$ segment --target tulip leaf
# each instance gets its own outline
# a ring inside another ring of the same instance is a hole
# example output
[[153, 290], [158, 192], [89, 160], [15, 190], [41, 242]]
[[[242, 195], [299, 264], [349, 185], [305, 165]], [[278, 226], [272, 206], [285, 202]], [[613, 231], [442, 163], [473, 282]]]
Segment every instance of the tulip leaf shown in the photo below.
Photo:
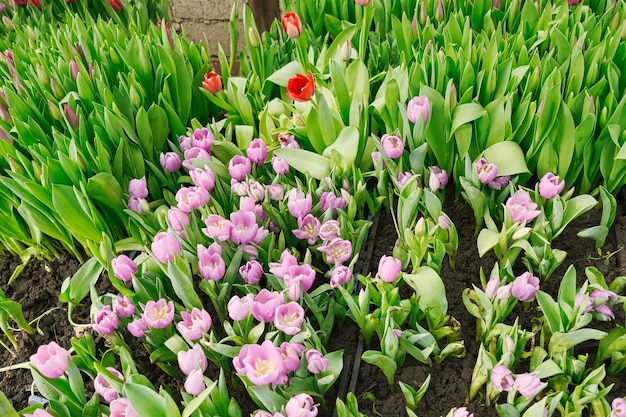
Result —
[[282, 87], [286, 87], [289, 80], [299, 73], [303, 73], [304, 71], [300, 62], [298, 61], [292, 61], [279, 69], [270, 75], [267, 80]]
[[487, 112], [480, 104], [474, 103], [468, 103], [466, 104], [461, 104], [454, 108], [452, 115], [452, 123], [450, 133], [451, 136], [460, 126], [480, 118]]
[[189, 417], [193, 415], [196, 411], [209, 396], [213, 391], [217, 385], [217, 381], [212, 382], [205, 390], [188, 403], [184, 409], [181, 417]]
[[246, 387], [248, 392], [254, 401], [257, 405], [273, 412], [278, 411], [286, 404], [287, 400], [277, 393], [270, 389], [267, 385], [261, 386], [254, 385], [250, 383], [246, 383]]
[[96, 283], [103, 269], [103, 267], [96, 258], [90, 258], [76, 271], [72, 277], [67, 277], [64, 281], [62, 285], [59, 297], [60, 301], [66, 303], [80, 303], [84, 297], [88, 295], [91, 289]]
[[202, 304], [194, 288], [191, 270], [189, 264], [185, 258], [176, 255], [175, 262], [168, 262], [167, 269], [167, 275], [170, 279], [174, 291], [184, 304], [190, 311], [193, 307], [202, 308]]
[[447, 315], [448, 305], [444, 284], [438, 273], [433, 269], [427, 266], [419, 268], [415, 274], [403, 274], [404, 279], [415, 291], [418, 298], [418, 304], [421, 310], [425, 312], [430, 317], [434, 318]]
[[282, 148], [275, 151], [275, 155], [285, 160], [290, 166], [299, 171], [307, 174], [316, 179], [320, 180], [329, 175], [331, 170], [330, 161], [329, 159], [316, 153], [301, 149]]
[[161, 417], [166, 414], [165, 407], [165, 399], [151, 388], [139, 383], [129, 382], [124, 384], [123, 392], [130, 401], [137, 414], [143, 417]]
[[483, 156], [491, 163], [497, 165], [499, 176], [513, 175], [530, 172], [529, 171], [525, 161], [523, 152], [518, 143], [511, 141], [504, 141], [495, 144], [485, 149]]
[[65, 226], [78, 238], [84, 240], [91, 240], [98, 243], [102, 237], [102, 232], [97, 226], [98, 222], [85, 209], [89, 203], [85, 201], [83, 196], [79, 196], [77, 188], [56, 184], [52, 184], [52, 199], [55, 211], [59, 214]]
[[500, 235], [499, 233], [486, 228], [481, 230], [477, 238], [477, 244], [479, 255], [481, 258], [488, 252], [495, 247], [498, 243]]
[[323, 151], [323, 156], [332, 160], [333, 151], [336, 151], [339, 156], [338, 165], [342, 168], [343, 172], [347, 172], [354, 163], [356, 158], [359, 147], [359, 142], [360, 138], [358, 129], [353, 126], [347, 126], [341, 130], [341, 131], [334, 141]]
[[392, 386], [394, 382], [395, 372], [397, 368], [397, 364], [395, 360], [385, 355], [378, 351], [368, 350], [363, 353], [361, 359], [366, 362], [379, 368], [385, 375], [390, 386]]

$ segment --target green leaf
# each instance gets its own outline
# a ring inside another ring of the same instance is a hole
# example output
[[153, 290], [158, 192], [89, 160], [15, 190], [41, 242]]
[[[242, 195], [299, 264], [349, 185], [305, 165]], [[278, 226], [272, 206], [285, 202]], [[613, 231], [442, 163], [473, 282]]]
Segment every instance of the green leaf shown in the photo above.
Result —
[[495, 247], [498, 243], [500, 235], [499, 233], [488, 229], [482, 229], [479, 234], [477, 238], [477, 244], [479, 255], [481, 258], [488, 252]]
[[524, 154], [518, 143], [510, 141], [503, 141], [495, 144], [484, 150], [483, 156], [490, 162], [498, 166], [498, 175], [502, 176], [519, 174], [529, 172], [525, 161]]
[[98, 243], [102, 237], [102, 230], [98, 229], [92, 216], [83, 209], [84, 202], [79, 201], [77, 191], [74, 187], [56, 184], [52, 184], [52, 199], [55, 210], [62, 219], [65, 226], [76, 236], [83, 240], [88, 239]]
[[465, 104], [462, 104], [455, 107], [452, 113], [452, 122], [451, 126], [450, 135], [453, 135], [456, 130], [461, 126], [466, 124], [479, 118], [486, 114], [486, 110], [479, 104], [475, 103], [469, 103]]
[[353, 126], [348, 126], [343, 128], [333, 143], [324, 150], [323, 156], [333, 161], [333, 156], [334, 154], [339, 156], [338, 160], [334, 161], [344, 172], [347, 172], [351, 166], [355, 163], [355, 161], [359, 147], [359, 141], [360, 137], [358, 129]]
[[165, 400], [156, 392], [152, 389], [142, 384], [130, 382], [126, 382], [123, 389], [125, 395], [130, 401], [137, 414], [143, 417], [161, 417], [166, 414], [165, 407]]
[[404, 279], [415, 291], [418, 297], [418, 305], [428, 316], [433, 317], [445, 316], [447, 314], [448, 304], [444, 284], [438, 273], [430, 267], [425, 266], [419, 268], [415, 274], [403, 274]]
[[70, 303], [80, 303], [84, 297], [88, 295], [90, 291], [95, 285], [102, 272], [103, 267], [96, 258], [90, 258], [75, 272], [73, 276], [65, 279], [62, 285], [59, 297], [61, 302]]
[[194, 288], [191, 270], [186, 259], [177, 255], [174, 262], [169, 262], [167, 266], [167, 274], [170, 279], [174, 291], [189, 310], [195, 307], [202, 308], [202, 304]]
[[19, 415], [13, 407], [10, 402], [2, 391], [0, 391], [0, 415], [1, 415], [5, 417], [19, 417]]
[[289, 79], [293, 78], [296, 74], [304, 72], [302, 65], [299, 61], [292, 61], [279, 69], [270, 75], [267, 80], [282, 87], [286, 87]]
[[397, 368], [397, 364], [394, 359], [387, 357], [389, 356], [384, 355], [378, 351], [368, 350], [363, 353], [361, 359], [366, 362], [377, 367], [382, 370], [387, 379], [389, 385], [393, 385], [395, 374]]
[[299, 171], [307, 174], [316, 179], [320, 180], [329, 175], [331, 167], [329, 159], [319, 154], [301, 149], [282, 148], [275, 151], [275, 155], [282, 158], [292, 167]]

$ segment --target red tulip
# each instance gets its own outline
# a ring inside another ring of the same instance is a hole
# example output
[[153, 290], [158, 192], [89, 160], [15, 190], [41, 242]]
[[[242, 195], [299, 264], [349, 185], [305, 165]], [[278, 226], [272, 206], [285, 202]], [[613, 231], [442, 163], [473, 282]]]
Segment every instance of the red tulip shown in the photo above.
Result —
[[287, 96], [291, 99], [295, 101], [304, 102], [310, 99], [310, 97], [314, 94], [315, 90], [315, 85], [313, 75], [309, 69], [308, 74], [308, 78], [302, 74], [298, 74], [294, 77], [289, 80], [287, 86]]
[[281, 22], [284, 30], [287, 35], [291, 38], [296, 38], [301, 34], [302, 30], [302, 24], [301, 20], [297, 14], [293, 12], [288, 12], [282, 17]]
[[118, 13], [122, 12], [123, 8], [123, 6], [120, 0], [108, 0], [109, 3], [113, 10]]
[[211, 93], [215, 94], [222, 89], [223, 86], [221, 76], [213, 71], [209, 71], [204, 77], [202, 83], [203, 87]]

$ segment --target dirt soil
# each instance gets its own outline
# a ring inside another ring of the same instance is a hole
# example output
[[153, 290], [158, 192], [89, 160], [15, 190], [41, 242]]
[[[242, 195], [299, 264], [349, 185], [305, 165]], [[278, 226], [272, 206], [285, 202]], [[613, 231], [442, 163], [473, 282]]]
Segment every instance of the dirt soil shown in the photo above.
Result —
[[[449, 198], [444, 208], [457, 227], [460, 244], [454, 271], [446, 263], [441, 275], [446, 285], [450, 315], [460, 322], [467, 353], [463, 359], [449, 358], [431, 367], [407, 359], [405, 366], [397, 371], [396, 379], [417, 388], [431, 374], [430, 386], [416, 412], [420, 417], [441, 417], [452, 408], [464, 405], [479, 345], [475, 340], [475, 319], [467, 313], [461, 298], [462, 291], [473, 283], [479, 283], [479, 270], [481, 266], [489, 271], [495, 262], [493, 257], [479, 258], [475, 243], [473, 214], [469, 208]], [[0, 347], [0, 367], [4, 368], [25, 363], [38, 346], [54, 340], [61, 346], [68, 347], [75, 332], [67, 317], [67, 307], [57, 300], [62, 281], [79, 268], [79, 262], [67, 256], [50, 262], [31, 261], [14, 283], [7, 285], [8, 279], [21, 261], [13, 256], [0, 257], [0, 286], [8, 298], [22, 303], [26, 319], [34, 321], [35, 334], [30, 335], [17, 331], [18, 348], [14, 353]], [[367, 415], [388, 417], [405, 416], [405, 402], [398, 385], [390, 387], [380, 369], [363, 362], [354, 361], [359, 338], [356, 326], [347, 319], [343, 328], [335, 327], [328, 350], [344, 349], [344, 373], [328, 394], [326, 407], [320, 410], [319, 417], [330, 417], [333, 413], [335, 396], [343, 397], [351, 387], [359, 400], [360, 411]], [[603, 250], [606, 258], [599, 257], [592, 241], [575, 237], [578, 230], [598, 223], [599, 213], [593, 212], [571, 225], [553, 246], [568, 251], [568, 258], [549, 280], [545, 290], [553, 294], [557, 292], [559, 279], [569, 264], [574, 263], [581, 278], [586, 266], [596, 266], [605, 276], [609, 283], [617, 276], [626, 274], [625, 264], [618, 261], [624, 257], [623, 243], [624, 229], [623, 222], [617, 221]], [[376, 270], [378, 258], [385, 254], [390, 254], [397, 236], [390, 217], [382, 215], [365, 249], [360, 269]], [[26, 406], [34, 388], [29, 370], [21, 369], [5, 370], [0, 373], [0, 388], [18, 410]], [[143, 371], [156, 385], [167, 384], [176, 392], [181, 381], [163, 377], [158, 367], [147, 365]], [[229, 391], [239, 402], [244, 416], [249, 415], [256, 407], [241, 390], [230, 384]], [[616, 383], [608, 397], [626, 396], [626, 380], [623, 373], [617, 378], [609, 378], [606, 383]], [[478, 417], [491, 417], [497, 415], [494, 409], [485, 407], [478, 399], [467, 406]], [[86, 322], [89, 310], [87, 304], [74, 315], [74, 321]], [[622, 311], [617, 318], [617, 323], [625, 323]], [[108, 290], [106, 282], [99, 284], [103, 292]], [[525, 312], [529, 319], [536, 311]], [[368, 266], [366, 261], [372, 255]]]

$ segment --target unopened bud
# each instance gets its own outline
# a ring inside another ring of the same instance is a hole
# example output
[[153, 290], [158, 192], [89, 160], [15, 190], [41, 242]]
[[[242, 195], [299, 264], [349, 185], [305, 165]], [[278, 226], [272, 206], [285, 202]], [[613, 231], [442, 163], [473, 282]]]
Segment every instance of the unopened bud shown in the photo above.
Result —
[[599, 121], [601, 128], [604, 128], [606, 126], [608, 115], [608, 110], [606, 106], [604, 106], [601, 111], [600, 114]]
[[248, 28], [248, 39], [252, 47], [257, 48], [259, 47], [261, 43], [259, 34], [256, 28], [252, 26]]
[[626, 18], [622, 23], [622, 29], [621, 36], [622, 40], [626, 40]]
[[444, 13], [442, 0], [438, 0], [437, 7], [436, 6], [435, 16], [436, 20], [440, 22], [442, 21], [444, 17]]
[[297, 113], [294, 113], [292, 117], [292, 122], [294, 125], [295, 126], [305, 126], [306, 124], [301, 114]]
[[411, 32], [413, 41], [417, 41], [419, 34], [418, 28], [417, 25], [417, 20], [414, 18], [411, 22]]
[[74, 59], [71, 59], [69, 64], [70, 70], [71, 75], [73, 80], [76, 81], [79, 72], [79, 68], [78, 65]]
[[611, 21], [609, 25], [609, 27], [612, 32], [616, 31], [619, 26], [621, 19], [620, 13], [616, 13]]
[[1, 17], [4, 24], [8, 31], [14, 31], [15, 29], [14, 25], [12, 21], [8, 16], [5, 15]]
[[457, 103], [457, 91], [456, 87], [454, 83], [453, 82], [450, 86], [449, 101], [449, 106], [450, 110], [451, 110], [456, 107]]
[[31, 162], [33, 170], [34, 177], [37, 178], [41, 178], [41, 174], [42, 174], [40, 163], [39, 165], [35, 160], [32, 160]]
[[539, 83], [540, 71], [539, 67], [535, 67], [535, 68], [531, 74], [531, 76], [529, 80], [529, 86], [530, 92], [531, 92], [535, 91]]
[[546, 98], [542, 99], [539, 105], [536, 113], [538, 117], [540, 117], [543, 111], [545, 104], [545, 99]]
[[37, 62], [36, 66], [36, 70], [37, 78], [40, 84], [40, 85], [48, 87], [49, 83], [49, 78], [45, 71], [45, 70], [41, 64]]
[[82, 44], [78, 43], [79, 42], [75, 43], [75, 47], [77, 52], [80, 56], [82, 60], [85, 60], [86, 58], [84, 51], [84, 50], [81, 45]]
[[55, 104], [50, 100], [47, 101], [49, 111], [52, 117], [57, 120], [62, 121], [63, 117], [57, 105]]
[[425, 4], [425, 0], [422, 0], [420, 4], [420, 8], [419, 19], [420, 25], [423, 26], [426, 24], [428, 17]]
[[590, 87], [596, 83], [598, 76], [598, 64], [594, 62], [590, 67], [586, 74], [585, 79], [585, 85]]
[[74, 129], [78, 128], [79, 124], [79, 120], [76, 114], [69, 104], [65, 104], [64, 107], [65, 115], [70, 126]]
[[22, 166], [17, 163], [16, 162], [13, 157], [9, 157], [7, 161], [12, 172], [20, 174], [23, 174], [23, 170]]
[[594, 114], [594, 116], [596, 112], [595, 101], [595, 100], [593, 96], [590, 96], [589, 101], [589, 113]]
[[522, 227], [515, 231], [512, 236], [512, 240], [517, 240], [526, 238], [530, 233], [532, 229], [533, 228], [527, 227]]
[[53, 93], [55, 97], [59, 100], [63, 98], [65, 94], [64, 93], [62, 88], [61, 87], [54, 78], [50, 78], [50, 86]]
[[424, 236], [426, 232], [426, 226], [425, 221], [423, 217], [420, 217], [415, 226], [415, 235], [418, 236]]
[[141, 107], [142, 101], [141, 95], [138, 92], [134, 85], [130, 86], [129, 94], [131, 103], [137, 108]]
[[346, 40], [343, 44], [341, 50], [341, 57], [343, 61], [347, 61], [350, 60], [352, 53], [352, 46], [350, 41]]
[[4, 128], [0, 127], [0, 140], [2, 140], [11, 144], [13, 143], [13, 139]]

